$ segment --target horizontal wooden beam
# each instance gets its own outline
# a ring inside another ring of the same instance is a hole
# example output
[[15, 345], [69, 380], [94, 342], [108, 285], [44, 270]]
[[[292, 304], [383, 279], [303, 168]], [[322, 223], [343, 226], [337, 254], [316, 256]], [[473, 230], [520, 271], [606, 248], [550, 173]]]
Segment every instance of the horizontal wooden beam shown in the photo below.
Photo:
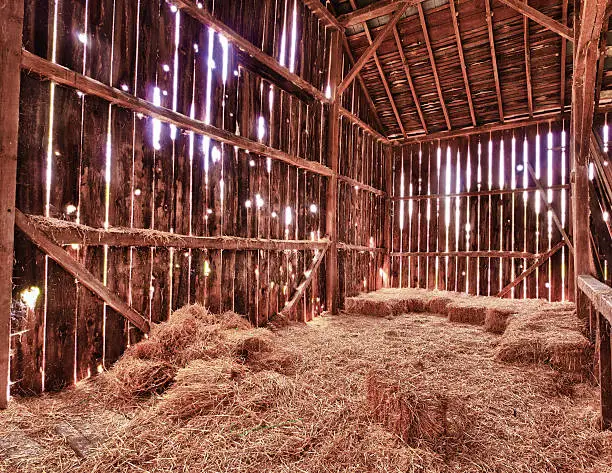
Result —
[[193, 18], [203, 24], [211, 27], [216, 31], [224, 35], [233, 45], [246, 53], [262, 65], [270, 69], [314, 98], [324, 102], [329, 102], [324, 93], [302, 78], [291, 72], [274, 58], [270, 56], [215, 17], [208, 11], [204, 8], [198, 8], [198, 4], [192, 1], [184, 0], [173, 0], [172, 3]]
[[343, 26], [348, 27], [368, 21], [382, 16], [391, 14], [404, 4], [409, 4], [409, 6], [413, 6], [426, 0], [381, 0], [358, 10], [338, 16], [338, 20]]
[[326, 24], [326, 26], [334, 28], [340, 31], [344, 31], [344, 25], [327, 9], [325, 5], [322, 4], [320, 0], [302, 0], [305, 5], [317, 16], [319, 20]]
[[246, 238], [229, 236], [204, 237], [183, 235], [155, 230], [112, 227], [107, 230], [90, 227], [83, 225], [47, 217], [27, 215], [30, 224], [46, 234], [58, 245], [108, 246], [113, 247], [163, 247], [187, 249], [260, 250], [286, 251], [291, 250], [319, 250], [325, 247], [328, 243], [326, 239], [314, 240], [289, 240]]
[[368, 61], [373, 55], [381, 44], [385, 40], [395, 27], [409, 6], [409, 4], [404, 3], [395, 14], [391, 20], [386, 24], [382, 30], [368, 48], [364, 52], [347, 75], [338, 86], [336, 93], [339, 96], [345, 91]]
[[521, 0], [498, 0], [502, 3], [550, 30], [560, 35], [567, 40], [574, 42], [574, 33], [572, 29], [542, 13]]
[[398, 145], [431, 141], [439, 139], [446, 139], [483, 133], [505, 130], [532, 125], [540, 123], [549, 122], [563, 118], [559, 111], [555, 111], [536, 115], [533, 117], [510, 120], [507, 119], [503, 122], [497, 122], [483, 125], [476, 127], [469, 127], [447, 131], [443, 131], [429, 134], [422, 134], [410, 137], [406, 140], [397, 141]]
[[612, 322], [612, 288], [601, 282], [594, 277], [589, 275], [578, 275], [577, 280], [578, 288], [587, 296], [594, 308], [606, 318], [610, 324]]
[[379, 253], [386, 252], [386, 248], [372, 247], [361, 245], [356, 245], [340, 242], [339, 242], [337, 246], [339, 250], [349, 251], [370, 252], [375, 252]]
[[371, 134], [377, 139], [386, 143], [389, 144], [390, 140], [364, 121], [352, 113], [344, 107], [340, 107], [339, 110], [340, 115]]
[[144, 333], [148, 333], [150, 329], [149, 322], [140, 314], [121, 300], [119, 296], [111, 291], [100, 281], [87, 270], [82, 264], [78, 262], [72, 257], [62, 248], [55, 243], [42, 231], [34, 224], [30, 218], [16, 208], [15, 217], [15, 221], [16, 225], [32, 242], [70, 274], [76, 278], [82, 285], [91, 291], [110, 307], [116, 311], [132, 323]]
[[181, 129], [208, 136], [217, 141], [246, 150], [250, 152], [272, 158], [324, 176], [331, 176], [333, 171], [322, 164], [292, 155], [230, 132], [160, 106], [156, 106], [149, 102], [85, 76], [23, 50], [21, 64], [22, 68], [60, 84], [74, 88], [84, 93], [97, 96], [110, 102], [138, 113], [142, 113], [151, 117], [176, 126]]
[[392, 252], [389, 254], [393, 257], [477, 257], [500, 258], [513, 258], [532, 259], [537, 258], [538, 255], [525, 252], [501, 251], [496, 251], [492, 250], [490, 251], [465, 251], [443, 252]]
[[503, 297], [509, 293], [510, 291], [542, 265], [556, 253], [560, 249], [565, 245], [565, 241], [563, 239], [545, 253], [539, 256], [535, 262], [518, 276], [517, 278], [502, 289], [497, 295], [497, 297]]
[[342, 175], [338, 175], [338, 180], [346, 183], [352, 186], [357, 190], [367, 191], [368, 192], [382, 197], [386, 196], [386, 192], [380, 190], [368, 185], [363, 184], [356, 180]]
[[291, 312], [299, 301], [304, 295], [306, 290], [311, 283], [314, 277], [318, 272], [319, 267], [323, 260], [330, 245], [329, 241], [326, 246], [317, 254], [306, 273], [307, 275], [306, 279], [297, 287], [296, 291], [290, 300], [286, 304], [279, 314], [289, 316]]
[[410, 201], [431, 200], [449, 198], [461, 198], [476, 197], [500, 195], [530, 193], [538, 191], [543, 191], [570, 190], [570, 184], [562, 184], [560, 185], [553, 185], [545, 188], [541, 187], [520, 188], [512, 189], [494, 189], [486, 191], [479, 191], [458, 193], [444, 194], [421, 195], [398, 197], [392, 197], [392, 201]]

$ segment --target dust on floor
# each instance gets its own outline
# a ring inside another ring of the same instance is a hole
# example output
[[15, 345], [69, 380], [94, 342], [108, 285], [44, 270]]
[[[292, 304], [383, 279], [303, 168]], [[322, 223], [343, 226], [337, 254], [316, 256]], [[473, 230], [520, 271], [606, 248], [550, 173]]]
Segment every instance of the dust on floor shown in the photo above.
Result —
[[[70, 391], [37, 399], [14, 400], [7, 411], [0, 413], [0, 471], [15, 472], [188, 472], [603, 472], [612, 471], [612, 433], [598, 431], [598, 392], [592, 384], [580, 383], [545, 364], [517, 365], [496, 361], [495, 352], [501, 336], [485, 332], [482, 326], [451, 323], [438, 315], [410, 313], [387, 318], [347, 315], [322, 317], [307, 325], [294, 325], [266, 335], [276, 347], [295, 354], [293, 370], [257, 369], [241, 363], [241, 358], [196, 360], [178, 372], [176, 382], [165, 393], [127, 402], [109, 402], [108, 383], [98, 380], [82, 383]], [[366, 382], [374, 372], [413, 397], [439, 395], [462, 411], [461, 435], [438, 438], [435, 444], [402, 437], [368, 406]], [[59, 425], [70, 426], [91, 443], [83, 459], [79, 459]], [[217, 380], [223, 388], [211, 394], [197, 389]]]

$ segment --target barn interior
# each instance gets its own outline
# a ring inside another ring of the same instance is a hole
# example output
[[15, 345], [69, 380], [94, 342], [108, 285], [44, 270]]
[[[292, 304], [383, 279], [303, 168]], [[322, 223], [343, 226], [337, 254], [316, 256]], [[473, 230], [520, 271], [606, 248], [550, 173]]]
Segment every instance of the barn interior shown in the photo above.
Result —
[[0, 5], [0, 470], [11, 472], [193, 471], [274, 472], [600, 472], [612, 465], [612, 221], [612, 172], [608, 112], [612, 111], [612, 0], [7, 0]]

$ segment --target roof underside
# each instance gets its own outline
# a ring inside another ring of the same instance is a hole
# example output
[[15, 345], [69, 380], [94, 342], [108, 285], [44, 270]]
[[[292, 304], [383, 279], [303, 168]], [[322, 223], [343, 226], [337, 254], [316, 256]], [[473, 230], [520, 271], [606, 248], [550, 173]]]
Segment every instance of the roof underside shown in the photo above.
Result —
[[[387, 137], [404, 138], [399, 121], [407, 137], [442, 131], [465, 128], [560, 111], [562, 103], [570, 104], [571, 94], [572, 44], [566, 40], [567, 52], [562, 59], [562, 37], [531, 20], [525, 21], [523, 15], [496, 0], [454, 0], [461, 49], [458, 44], [452, 17], [452, 7], [447, 0], [429, 0], [422, 3], [425, 23], [424, 28], [417, 7], [410, 7], [398, 24], [397, 31], [408, 68], [403, 67], [401, 55], [392, 32], [360, 72], [373, 101]], [[368, 32], [374, 40], [391, 17], [392, 13], [347, 28], [345, 33], [351, 50], [356, 58], [362, 55], [369, 45]], [[566, 0], [529, 0], [529, 6], [562, 23], [563, 2], [568, 3], [568, 26], [572, 27], [572, 4]], [[336, 14], [341, 15], [369, 5], [377, 0], [332, 0]], [[495, 52], [499, 89], [496, 82], [491, 40], [487, 23], [487, 1], [491, 2], [493, 42]], [[426, 43], [426, 33], [430, 39], [433, 55], [432, 62]], [[461, 64], [461, 50], [466, 64], [467, 78], [463, 74]], [[562, 79], [562, 62], [565, 62], [565, 80]], [[387, 81], [391, 97], [387, 92], [383, 81]], [[604, 73], [604, 90], [609, 80]], [[410, 87], [408, 73], [415, 89]], [[377, 59], [383, 73], [377, 68]], [[528, 54], [524, 51], [527, 40]], [[470, 105], [475, 113], [473, 120]], [[420, 105], [422, 118], [417, 110]], [[436, 83], [436, 68], [439, 90]], [[444, 106], [448, 116], [446, 120]]]

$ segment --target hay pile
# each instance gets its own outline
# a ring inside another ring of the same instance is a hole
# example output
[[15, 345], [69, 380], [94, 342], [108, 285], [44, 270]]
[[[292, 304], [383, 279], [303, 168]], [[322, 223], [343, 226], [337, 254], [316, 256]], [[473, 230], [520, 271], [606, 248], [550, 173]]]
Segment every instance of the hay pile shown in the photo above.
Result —
[[[195, 306], [174, 313], [168, 324], [154, 328], [150, 338], [130, 348], [121, 361], [107, 373], [66, 392], [12, 403], [9, 411], [0, 415], [0, 439], [15, 434], [15, 428], [38, 444], [36, 454], [5, 457], [0, 440], [0, 470], [13, 473], [53, 471], [77, 473], [201, 471], [254, 473], [325, 472], [420, 472], [447, 473], [465, 471], [505, 473], [584, 472], [606, 471], [612, 461], [612, 434], [600, 432], [596, 426], [598, 389], [542, 364], [519, 366], [494, 360], [500, 337], [473, 325], [455, 324], [432, 314], [399, 315], [390, 319], [358, 316], [322, 317], [307, 325], [291, 325], [276, 334], [264, 329], [254, 329], [232, 315], [217, 316]], [[80, 461], [55, 429], [58, 420], [97, 438], [92, 454]], [[116, 384], [143, 363], [147, 366], [170, 367], [172, 379], [167, 385], [155, 370], [120, 391]]]
[[588, 377], [592, 368], [592, 351], [589, 341], [582, 335], [579, 321], [573, 311], [561, 312], [557, 309], [545, 309], [534, 313], [512, 318], [505, 331], [496, 350], [496, 359], [504, 362], [525, 364], [532, 363], [541, 363], [548, 364], [554, 368], [583, 377]]

